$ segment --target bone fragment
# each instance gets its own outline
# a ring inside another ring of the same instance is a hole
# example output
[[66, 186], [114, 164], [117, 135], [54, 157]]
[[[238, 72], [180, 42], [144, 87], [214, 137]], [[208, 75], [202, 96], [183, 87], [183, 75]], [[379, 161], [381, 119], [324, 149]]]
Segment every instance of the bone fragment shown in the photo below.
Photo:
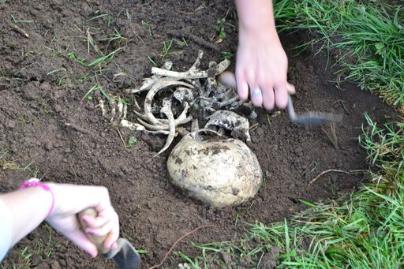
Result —
[[[205, 70], [201, 71], [202, 70], [190, 70], [183, 72], [170, 71], [163, 69], [155, 67], [152, 67], [152, 74], [167, 77], [178, 79], [195, 79], [206, 78], [209, 76], [209, 72]], [[220, 74], [226, 70], [230, 65], [230, 61], [226, 59], [225, 59], [217, 65], [215, 69], [213, 70], [213, 74], [216, 76]]]
[[164, 105], [161, 111], [163, 113], [166, 115], [169, 121], [169, 134], [167, 138], [166, 142], [164, 146], [154, 157], [158, 156], [159, 155], [169, 148], [175, 137], [175, 122], [173, 114], [171, 110], [171, 103], [169, 103]]
[[209, 121], [205, 124], [205, 129], [212, 129], [212, 127], [217, 127], [232, 131], [235, 136], [240, 136], [247, 141], [252, 141], [249, 132], [249, 121], [245, 118], [232, 111], [220, 110], [217, 111], [209, 117]]
[[149, 122], [153, 124], [158, 124], [161, 122], [157, 119], [156, 119], [152, 112], [152, 105], [153, 99], [157, 92], [162, 89], [166, 88], [170, 86], [179, 85], [192, 88], [192, 85], [189, 84], [184, 82], [172, 80], [170, 81], [165, 81], [157, 83], [150, 89], [145, 99], [144, 106], [144, 112]]

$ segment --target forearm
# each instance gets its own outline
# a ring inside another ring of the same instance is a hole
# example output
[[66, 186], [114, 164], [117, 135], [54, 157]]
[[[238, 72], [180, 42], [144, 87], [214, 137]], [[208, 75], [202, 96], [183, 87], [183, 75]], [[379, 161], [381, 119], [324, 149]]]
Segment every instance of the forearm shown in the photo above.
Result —
[[52, 205], [52, 195], [50, 192], [38, 187], [33, 187], [1, 195], [0, 194], [0, 199], [8, 209], [11, 215], [12, 226], [11, 233], [11, 246], [16, 243], [33, 230], [46, 218], [50, 208]]
[[240, 31], [260, 31], [264, 28], [276, 32], [275, 27], [275, 22], [273, 13], [273, 9], [272, 0], [235, 0], [237, 10], [239, 19], [239, 27]]

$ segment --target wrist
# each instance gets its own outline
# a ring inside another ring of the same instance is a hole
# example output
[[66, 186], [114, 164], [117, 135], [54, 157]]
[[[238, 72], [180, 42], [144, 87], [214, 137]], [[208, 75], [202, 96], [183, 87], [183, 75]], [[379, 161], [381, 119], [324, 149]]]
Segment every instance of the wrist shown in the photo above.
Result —
[[49, 184], [42, 183], [39, 179], [35, 178], [30, 178], [32, 179], [27, 180], [22, 183], [18, 189], [21, 190], [25, 190], [29, 189], [38, 193], [39, 197], [38, 196], [38, 201], [47, 201], [40, 204], [46, 203], [49, 204], [47, 214], [45, 218], [46, 218], [53, 212], [55, 204], [55, 198], [54, 193]]
[[272, 1], [268, 0], [235, 0], [238, 12], [239, 20], [239, 40], [242, 41], [246, 40], [247, 42], [251, 42], [252, 39], [255, 42], [267, 42], [280, 41], [276, 30], [274, 18], [272, 8]]

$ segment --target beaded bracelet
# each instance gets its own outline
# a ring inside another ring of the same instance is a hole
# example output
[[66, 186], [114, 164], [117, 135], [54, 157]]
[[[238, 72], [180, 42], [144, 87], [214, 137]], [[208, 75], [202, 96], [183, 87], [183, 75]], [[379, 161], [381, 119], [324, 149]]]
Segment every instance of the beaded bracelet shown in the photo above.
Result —
[[52, 203], [50, 208], [47, 214], [47, 218], [50, 215], [54, 208], [55, 201], [55, 197], [53, 192], [51, 188], [46, 184], [41, 182], [40, 179], [36, 178], [32, 178], [25, 181], [20, 185], [18, 189], [20, 190], [34, 187], [38, 187], [43, 189], [44, 190], [49, 192], [52, 196]]

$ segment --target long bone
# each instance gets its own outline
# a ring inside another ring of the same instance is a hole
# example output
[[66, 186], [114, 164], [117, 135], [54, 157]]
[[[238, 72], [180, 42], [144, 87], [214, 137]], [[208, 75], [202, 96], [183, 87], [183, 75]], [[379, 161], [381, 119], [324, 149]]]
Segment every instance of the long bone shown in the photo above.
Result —
[[163, 68], [152, 67], [152, 74], [157, 75], [164, 77], [168, 77], [176, 79], [194, 79], [207, 78], [210, 74], [208, 73], [213, 72], [214, 76], [216, 76], [224, 72], [230, 65], [230, 61], [226, 59], [221, 62], [212, 70], [195, 70], [191, 69], [187, 71], [183, 72], [179, 72], [162, 69]]
[[[150, 89], [154, 84], [162, 79], [161, 76], [157, 75], [153, 75], [153, 76], [149, 78], [145, 78], [141, 86], [133, 89], [126, 89], [126, 92], [136, 94], [136, 93], [140, 93], [144, 91], [150, 90]], [[162, 68], [163, 69], [167, 70], [171, 70], [173, 63], [170, 61], [166, 61], [168, 62], [165, 62]]]
[[132, 131], [140, 131], [154, 134], [158, 134], [169, 135], [169, 131], [161, 130], [153, 130], [151, 131], [146, 129], [143, 125], [136, 123], [131, 122], [127, 120], [121, 120], [120, 125], [122, 127], [127, 128]]
[[198, 55], [192, 66], [189, 68], [188, 72], [197, 72], [204, 54], [205, 53], [201, 50], [199, 50], [198, 53]]
[[169, 101], [163, 102], [163, 106], [161, 110], [162, 113], [166, 115], [169, 122], [169, 133], [167, 137], [166, 142], [164, 146], [154, 157], [158, 156], [159, 155], [169, 148], [175, 137], [175, 123], [173, 114], [171, 110], [171, 100], [167, 100]]

